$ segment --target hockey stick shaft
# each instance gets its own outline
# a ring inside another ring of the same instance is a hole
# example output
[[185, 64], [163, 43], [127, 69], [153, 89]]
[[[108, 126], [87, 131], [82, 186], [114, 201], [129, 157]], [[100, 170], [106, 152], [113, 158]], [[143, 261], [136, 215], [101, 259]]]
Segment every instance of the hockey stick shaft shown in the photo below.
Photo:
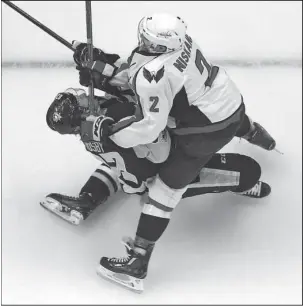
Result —
[[[91, 64], [92, 64], [93, 60], [93, 44], [92, 25], [92, 16], [91, 5], [91, 1], [85, 1], [86, 7], [86, 23], [87, 37], [88, 55], [88, 59]], [[95, 111], [94, 102], [94, 85], [92, 80], [91, 83], [89, 87], [88, 86], [89, 94], [89, 106], [90, 112], [92, 115]]]
[[9, 1], [1, 1], [4, 3], [20, 14], [27, 19], [33, 23], [48, 34], [64, 45], [70, 49], [74, 51], [74, 49], [71, 43], [70, 43], [66, 40], [47, 27], [37, 20], [25, 12], [17, 6]]

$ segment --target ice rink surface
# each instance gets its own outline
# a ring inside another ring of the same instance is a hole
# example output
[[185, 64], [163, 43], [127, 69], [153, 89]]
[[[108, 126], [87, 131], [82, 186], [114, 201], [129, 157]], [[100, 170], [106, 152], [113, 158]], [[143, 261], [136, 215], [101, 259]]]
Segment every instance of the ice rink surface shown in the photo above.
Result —
[[260, 123], [275, 137], [278, 147], [285, 155], [266, 151], [235, 139], [221, 151], [247, 153], [262, 165], [262, 179], [272, 185], [272, 195], [262, 200], [256, 200], [230, 194], [206, 195], [182, 201], [177, 208], [167, 230], [156, 246], [150, 265], [144, 293], [139, 295], [99, 278], [96, 274], [96, 267], [101, 256], [108, 255], [116, 256], [124, 254], [124, 248], [120, 241], [123, 235], [134, 235], [140, 213], [139, 197], [119, 194], [99, 208], [79, 227], [68, 224], [40, 207], [39, 200], [48, 193], [55, 191], [75, 196], [99, 163], [86, 151], [80, 140], [73, 136], [62, 136], [50, 130], [46, 125], [45, 116], [48, 107], [58, 92], [70, 87], [79, 87], [77, 72], [70, 68], [27, 69], [7, 68], [2, 71], [2, 292], [2, 304], [258, 304], [275, 304], [302, 303], [302, 277], [302, 68], [270, 67], [226, 67], [242, 91], [247, 108], [247, 114]]

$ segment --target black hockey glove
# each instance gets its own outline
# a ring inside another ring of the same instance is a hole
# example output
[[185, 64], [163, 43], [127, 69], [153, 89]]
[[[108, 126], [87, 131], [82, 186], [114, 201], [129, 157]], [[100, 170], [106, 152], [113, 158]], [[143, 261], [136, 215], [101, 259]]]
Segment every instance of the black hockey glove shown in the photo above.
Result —
[[96, 117], [92, 115], [89, 115], [83, 123], [82, 121], [81, 130], [81, 137], [82, 141], [95, 141], [103, 143], [106, 143], [111, 130], [111, 126], [114, 122], [114, 120], [110, 117], [109, 117], [102, 115], [98, 117]]
[[111, 78], [105, 74], [109, 74], [109, 71], [112, 71], [111, 68], [106, 65], [109, 65], [99, 61], [94, 61], [92, 66], [92, 70], [88, 65], [86, 68], [84, 67], [77, 66], [76, 69], [79, 70], [79, 83], [83, 86], [88, 87], [93, 80], [94, 87], [107, 93], [115, 96], [120, 98], [124, 100], [123, 94], [132, 94], [127, 91], [121, 92], [119, 88], [111, 85], [109, 82]]
[[[73, 56], [74, 60], [78, 67], [79, 66], [83, 66], [87, 61], [88, 63], [88, 47], [86, 43], [82, 43], [74, 40], [72, 44], [75, 50]], [[115, 54], [106, 53], [102, 51], [103, 50], [97, 48], [93, 48], [93, 60], [96, 61], [98, 60], [108, 64], [113, 65], [120, 57], [119, 55]]]
[[108, 78], [104, 76], [100, 73], [96, 71], [94, 71], [88, 68], [84, 68], [77, 66], [76, 69], [79, 70], [79, 83], [83, 86], [88, 87], [91, 83], [93, 80], [94, 87], [101, 90], [104, 90], [108, 82]]
[[107, 117], [103, 115], [101, 115], [94, 120], [92, 130], [93, 128], [93, 135], [94, 139], [99, 139], [100, 142], [106, 142], [108, 138], [109, 134], [111, 130], [110, 127], [114, 122], [114, 121], [111, 117]]

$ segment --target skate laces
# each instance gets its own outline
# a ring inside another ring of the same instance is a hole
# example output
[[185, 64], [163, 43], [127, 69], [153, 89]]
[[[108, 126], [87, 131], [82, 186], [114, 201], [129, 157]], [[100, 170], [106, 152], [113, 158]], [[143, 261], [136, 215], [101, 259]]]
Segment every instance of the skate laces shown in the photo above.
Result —
[[115, 257], [111, 258], [111, 261], [115, 263], [125, 263], [129, 261], [132, 256], [132, 252], [131, 252], [134, 248], [134, 241], [129, 237], [123, 237], [121, 243], [126, 247], [128, 255], [124, 257], [116, 258]]
[[78, 200], [79, 198], [80, 197], [66, 196], [68, 199], [73, 200]]
[[258, 196], [260, 196], [261, 192], [261, 186], [262, 184], [260, 180], [254, 187], [247, 191], [242, 194], [244, 194]]

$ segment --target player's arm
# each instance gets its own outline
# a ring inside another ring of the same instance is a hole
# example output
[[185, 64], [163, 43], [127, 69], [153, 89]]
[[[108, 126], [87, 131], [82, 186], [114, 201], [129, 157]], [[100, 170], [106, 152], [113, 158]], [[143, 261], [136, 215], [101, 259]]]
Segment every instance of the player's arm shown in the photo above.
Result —
[[94, 84], [94, 87], [112, 95], [119, 96], [123, 93], [127, 94], [129, 90], [127, 74], [128, 65], [127, 61], [123, 60], [118, 54], [107, 53], [100, 49], [96, 48], [93, 49], [93, 62], [88, 62], [88, 48], [86, 43], [81, 43], [77, 41], [73, 41], [73, 46], [75, 49], [73, 56], [76, 65], [76, 69], [79, 70], [79, 83], [83, 86], [89, 86], [93, 80]]
[[[102, 50], [98, 48], [93, 48], [93, 59], [94, 63], [93, 64], [96, 70], [100, 72], [106, 77], [110, 78], [110, 82], [112, 86], [124, 85], [129, 81], [125, 75], [129, 67], [129, 60], [121, 58], [119, 54], [113, 53], [107, 53]], [[74, 60], [78, 67], [83, 67], [84, 69], [87, 65], [88, 59], [88, 48], [86, 43], [82, 43], [77, 41], [73, 41], [73, 46], [75, 49], [73, 56]]]
[[[139, 71], [136, 81], [136, 92], [137, 98], [140, 108], [140, 114], [137, 114], [119, 121], [114, 127], [115, 133], [109, 138], [118, 145], [125, 148], [134, 147], [138, 145], [151, 143], [157, 139], [159, 135], [166, 127], [169, 113], [172, 106], [172, 102], [173, 98], [169, 83], [165, 75], [162, 75], [160, 80], [155, 81], [154, 79], [147, 79], [143, 69], [143, 71]], [[148, 74], [147, 70], [144, 71]]]

